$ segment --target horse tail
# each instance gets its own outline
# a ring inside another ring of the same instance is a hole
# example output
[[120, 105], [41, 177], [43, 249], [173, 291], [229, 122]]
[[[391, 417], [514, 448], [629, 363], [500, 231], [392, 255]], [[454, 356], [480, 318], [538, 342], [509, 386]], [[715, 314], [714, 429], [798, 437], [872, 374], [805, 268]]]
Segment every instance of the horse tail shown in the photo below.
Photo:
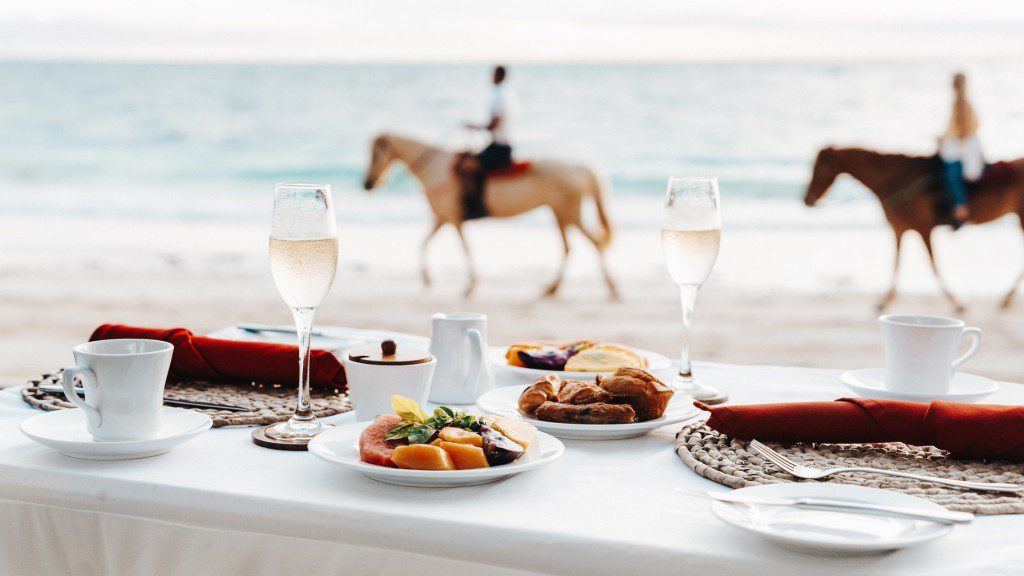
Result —
[[603, 181], [592, 169], [588, 169], [588, 174], [590, 182], [589, 190], [594, 202], [599, 222], [602, 230], [602, 234], [597, 240], [597, 248], [602, 251], [610, 245], [613, 235], [613, 228], [604, 206], [605, 186]]

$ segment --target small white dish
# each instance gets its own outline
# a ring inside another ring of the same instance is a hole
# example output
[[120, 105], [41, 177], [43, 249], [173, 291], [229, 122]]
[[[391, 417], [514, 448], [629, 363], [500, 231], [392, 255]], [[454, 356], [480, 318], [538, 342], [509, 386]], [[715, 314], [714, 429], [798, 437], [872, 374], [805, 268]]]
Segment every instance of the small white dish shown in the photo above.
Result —
[[[817, 510], [788, 506], [773, 506], [757, 504], [739, 504], [711, 501], [711, 510], [714, 515], [727, 524], [755, 534], [779, 546], [800, 552], [834, 555], [852, 555], [884, 552], [903, 548], [945, 536], [952, 530], [952, 526], [933, 522], [874, 515]], [[733, 494], [754, 497], [798, 498], [803, 497], [823, 498], [927, 510], [943, 511], [941, 506], [923, 499], [893, 491], [823, 482], [801, 482], [759, 485], [735, 490]]]
[[995, 382], [981, 376], [960, 372], [953, 373], [949, 392], [945, 394], [922, 394], [887, 390], [884, 383], [884, 368], [876, 369], [866, 369], [844, 372], [840, 377], [840, 382], [853, 391], [866, 398], [890, 399], [923, 402], [929, 402], [935, 400], [941, 400], [961, 402], [975, 402], [998, 391], [999, 385]]
[[518, 409], [518, 398], [529, 385], [519, 385], [498, 388], [483, 395], [477, 400], [477, 407], [486, 412], [499, 415], [519, 417], [543, 431], [560, 438], [586, 440], [612, 440], [632, 438], [646, 435], [663, 426], [684, 422], [698, 417], [702, 412], [693, 405], [693, 399], [677, 392], [671, 399], [663, 416], [655, 420], [626, 424], [574, 424], [543, 421], [523, 415]]
[[509, 464], [479, 469], [443, 471], [399, 469], [366, 463], [360, 460], [358, 444], [360, 434], [370, 423], [362, 422], [338, 427], [318, 435], [308, 445], [309, 452], [328, 463], [361, 473], [368, 478], [384, 483], [412, 487], [452, 487], [471, 486], [490, 483], [543, 466], [562, 456], [565, 447], [559, 440], [542, 432], [538, 433], [537, 442], [519, 459]]
[[162, 407], [161, 412], [162, 426], [155, 437], [143, 440], [119, 441], [95, 441], [87, 431], [85, 413], [80, 409], [69, 409], [50, 411], [24, 420], [20, 427], [21, 431], [32, 440], [70, 457], [91, 460], [125, 460], [149, 457], [169, 452], [179, 445], [192, 439], [212, 427], [212, 419], [206, 414], [180, 408]]
[[[489, 353], [490, 361], [495, 368], [517, 377], [521, 380], [528, 380], [533, 381], [548, 374], [556, 374], [565, 379], [584, 380], [591, 380], [599, 376], [609, 376], [613, 372], [568, 372], [528, 368], [509, 365], [505, 357], [508, 347], [492, 347]], [[646, 359], [647, 363], [646, 371], [653, 373], [657, 373], [671, 368], [671, 360], [661, 354], [643, 349], [633, 348], [634, 352]]]

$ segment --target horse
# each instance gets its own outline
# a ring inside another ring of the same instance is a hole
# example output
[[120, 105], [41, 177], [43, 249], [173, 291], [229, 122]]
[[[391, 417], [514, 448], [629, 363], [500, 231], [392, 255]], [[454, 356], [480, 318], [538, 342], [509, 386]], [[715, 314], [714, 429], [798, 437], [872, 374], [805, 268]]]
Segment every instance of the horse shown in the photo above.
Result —
[[[515, 216], [545, 205], [552, 210], [561, 236], [563, 253], [556, 277], [544, 292], [544, 296], [554, 296], [561, 285], [570, 252], [567, 231], [574, 226], [597, 248], [600, 269], [612, 300], [618, 300], [618, 290], [605, 262], [605, 252], [612, 239], [612, 226], [606, 210], [602, 183], [594, 171], [587, 166], [552, 160], [534, 160], [522, 175], [487, 179], [484, 201], [488, 216], [501, 218]], [[469, 246], [463, 231], [464, 222], [459, 179], [452, 173], [456, 153], [408, 137], [383, 132], [373, 140], [364, 186], [368, 193], [379, 185], [394, 162], [402, 163], [421, 186], [434, 216], [434, 225], [422, 242], [420, 252], [422, 280], [427, 287], [431, 282], [426, 260], [427, 249], [431, 240], [442, 227], [449, 224], [455, 228], [465, 255], [468, 269], [468, 282], [463, 297], [471, 296], [476, 286], [477, 277]], [[581, 205], [586, 197], [594, 202], [601, 230], [593, 233], [581, 224]]]
[[[890, 288], [877, 303], [878, 311], [884, 311], [896, 297], [901, 240], [907, 231], [916, 231], [923, 240], [941, 291], [956, 310], [960, 313], [965, 309], [944, 283], [937, 269], [932, 244], [932, 231], [938, 226], [952, 223], [948, 211], [939, 208], [945, 201], [942, 185], [936, 174], [936, 159], [932, 157], [882, 153], [861, 148], [840, 148], [826, 147], [818, 152], [804, 201], [807, 206], [813, 206], [827, 191], [839, 175], [849, 174], [874, 193], [880, 202], [895, 237], [895, 264]], [[1024, 157], [1010, 162], [996, 164], [1001, 177], [996, 178], [991, 167], [979, 183], [971, 186], [968, 203], [972, 223], [979, 224], [989, 222], [1008, 214], [1016, 214], [1024, 227]], [[1022, 271], [1000, 305], [1006, 309], [1011, 304], [1024, 277]]]

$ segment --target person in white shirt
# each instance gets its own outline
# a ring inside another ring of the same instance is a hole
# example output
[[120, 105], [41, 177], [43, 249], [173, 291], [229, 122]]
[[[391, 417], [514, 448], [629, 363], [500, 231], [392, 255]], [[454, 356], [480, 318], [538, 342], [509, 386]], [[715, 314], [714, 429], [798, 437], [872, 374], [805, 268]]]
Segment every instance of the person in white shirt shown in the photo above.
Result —
[[978, 118], [966, 95], [966, 76], [958, 72], [953, 79], [954, 100], [952, 113], [947, 130], [939, 139], [939, 155], [943, 163], [943, 183], [947, 193], [952, 201], [954, 228], [958, 228], [970, 218], [967, 200], [967, 182], [976, 182], [983, 176], [985, 162], [977, 132], [979, 123]]
[[483, 204], [483, 192], [487, 172], [502, 169], [512, 164], [512, 148], [509, 137], [510, 102], [505, 83], [507, 72], [505, 66], [497, 65], [493, 71], [493, 87], [489, 121], [485, 124], [467, 123], [468, 128], [488, 131], [492, 141], [480, 152], [474, 156], [465, 156], [458, 164], [457, 170], [463, 185], [463, 196], [462, 200], [464, 219], [470, 219], [486, 216], [486, 210]]

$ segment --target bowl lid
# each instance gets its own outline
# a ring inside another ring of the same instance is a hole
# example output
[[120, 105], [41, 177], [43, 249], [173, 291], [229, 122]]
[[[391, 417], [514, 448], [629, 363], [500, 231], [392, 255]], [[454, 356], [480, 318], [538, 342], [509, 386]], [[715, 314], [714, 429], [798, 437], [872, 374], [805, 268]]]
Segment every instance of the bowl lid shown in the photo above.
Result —
[[399, 350], [394, 340], [386, 339], [378, 346], [371, 346], [354, 349], [348, 352], [349, 361], [377, 365], [406, 365], [426, 363], [434, 359], [429, 353], [415, 348], [406, 347]]

